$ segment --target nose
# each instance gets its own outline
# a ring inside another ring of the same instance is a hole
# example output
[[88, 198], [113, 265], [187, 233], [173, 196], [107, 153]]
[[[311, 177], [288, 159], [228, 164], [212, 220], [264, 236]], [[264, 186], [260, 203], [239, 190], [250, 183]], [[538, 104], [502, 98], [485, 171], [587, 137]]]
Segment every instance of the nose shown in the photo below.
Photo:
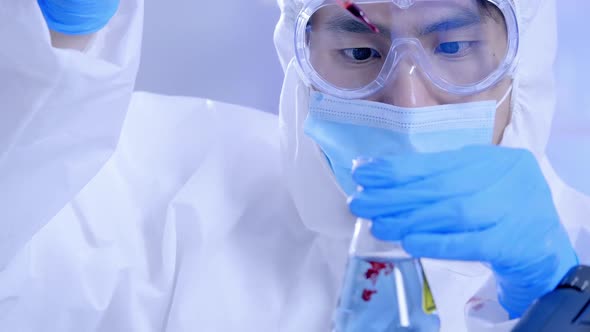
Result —
[[376, 101], [402, 107], [413, 108], [440, 105], [439, 101], [428, 78], [417, 63], [411, 56], [405, 56], [395, 65], [386, 82], [386, 84], [378, 94]]

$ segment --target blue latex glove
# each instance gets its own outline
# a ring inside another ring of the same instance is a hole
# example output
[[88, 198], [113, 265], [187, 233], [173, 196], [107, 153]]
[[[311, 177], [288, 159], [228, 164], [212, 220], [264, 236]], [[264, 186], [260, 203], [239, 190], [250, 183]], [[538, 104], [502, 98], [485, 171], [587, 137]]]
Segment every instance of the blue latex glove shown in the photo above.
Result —
[[491, 265], [497, 280], [499, 301], [513, 318], [520, 317], [533, 301], [553, 289], [570, 268], [578, 264], [576, 254], [560, 221], [552, 200], [551, 192], [533, 155], [529, 151], [490, 146], [473, 146], [454, 151], [430, 154], [401, 155], [359, 165], [353, 172], [354, 180], [364, 189], [351, 198], [350, 209], [356, 215], [373, 221], [372, 234], [383, 240], [400, 241], [407, 252], [416, 257], [487, 262]]
[[91, 34], [101, 29], [107, 24], [117, 11], [119, 4], [119, 0], [37, 0], [50, 29], [61, 33], [73, 35]]

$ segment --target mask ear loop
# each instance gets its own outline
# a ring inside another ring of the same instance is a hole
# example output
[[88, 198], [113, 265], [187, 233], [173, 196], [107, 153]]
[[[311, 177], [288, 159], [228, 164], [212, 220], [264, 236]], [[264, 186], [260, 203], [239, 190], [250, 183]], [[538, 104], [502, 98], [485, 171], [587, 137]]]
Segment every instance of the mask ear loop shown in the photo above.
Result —
[[508, 97], [511, 93], [513, 89], [513, 84], [511, 84], [509, 88], [508, 88], [506, 92], [499, 102], [496, 104], [496, 108], [499, 108], [508, 98]]

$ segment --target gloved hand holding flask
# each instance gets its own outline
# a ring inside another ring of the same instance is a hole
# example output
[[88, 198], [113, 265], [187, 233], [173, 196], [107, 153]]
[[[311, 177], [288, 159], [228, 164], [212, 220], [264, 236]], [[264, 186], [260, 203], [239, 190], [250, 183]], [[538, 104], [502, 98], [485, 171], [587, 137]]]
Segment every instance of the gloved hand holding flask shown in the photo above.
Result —
[[487, 262], [496, 276], [499, 301], [514, 319], [519, 317], [535, 300], [554, 289], [570, 268], [578, 264], [577, 257], [555, 209], [550, 190], [533, 155], [526, 150], [489, 146], [473, 146], [454, 151], [428, 154], [406, 154], [361, 165], [354, 171], [354, 179], [363, 188], [349, 204], [353, 214], [373, 220], [372, 234], [383, 240], [400, 241], [407, 252], [416, 257]]

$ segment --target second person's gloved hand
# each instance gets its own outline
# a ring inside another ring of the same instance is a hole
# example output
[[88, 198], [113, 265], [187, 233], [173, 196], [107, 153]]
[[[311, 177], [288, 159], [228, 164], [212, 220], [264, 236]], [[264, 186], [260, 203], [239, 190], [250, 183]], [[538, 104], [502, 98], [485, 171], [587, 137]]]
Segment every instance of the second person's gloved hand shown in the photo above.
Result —
[[373, 221], [373, 234], [384, 240], [401, 241], [404, 248], [415, 257], [489, 262], [498, 282], [499, 300], [513, 318], [521, 316], [534, 300], [552, 290], [571, 267], [577, 264], [577, 257], [561, 224], [552, 200], [551, 192], [533, 155], [529, 151], [492, 146], [476, 146], [443, 153], [401, 155], [360, 165], [354, 172], [354, 179], [363, 189], [354, 196], [350, 203], [351, 211], [356, 215]]
[[50, 29], [62, 33], [72, 35], [77, 35], [90, 34], [98, 31], [106, 25], [115, 14], [119, 5], [119, 0], [37, 0]]

